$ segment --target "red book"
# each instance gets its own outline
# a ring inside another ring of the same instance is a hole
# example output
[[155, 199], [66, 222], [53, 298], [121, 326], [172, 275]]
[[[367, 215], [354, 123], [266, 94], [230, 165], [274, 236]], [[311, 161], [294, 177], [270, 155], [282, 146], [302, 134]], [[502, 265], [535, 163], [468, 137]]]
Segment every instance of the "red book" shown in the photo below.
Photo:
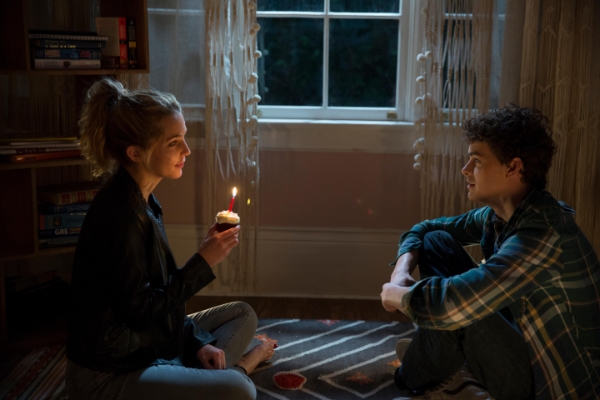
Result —
[[102, 184], [96, 181], [84, 181], [82, 182], [78, 182], [58, 184], [43, 186], [37, 188], [37, 196], [40, 201], [55, 205], [60, 205], [91, 202]]

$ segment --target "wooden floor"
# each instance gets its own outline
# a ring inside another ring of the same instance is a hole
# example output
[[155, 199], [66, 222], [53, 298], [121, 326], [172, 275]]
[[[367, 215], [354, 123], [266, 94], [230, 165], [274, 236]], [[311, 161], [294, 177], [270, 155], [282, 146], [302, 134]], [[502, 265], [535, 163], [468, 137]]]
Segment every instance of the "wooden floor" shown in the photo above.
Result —
[[258, 297], [209, 296], [195, 296], [186, 303], [186, 310], [188, 314], [233, 301], [243, 301], [251, 305], [260, 319], [273, 318], [324, 319], [351, 320], [398, 321], [409, 322], [403, 314], [385, 312], [379, 300], [341, 299], [306, 298]]

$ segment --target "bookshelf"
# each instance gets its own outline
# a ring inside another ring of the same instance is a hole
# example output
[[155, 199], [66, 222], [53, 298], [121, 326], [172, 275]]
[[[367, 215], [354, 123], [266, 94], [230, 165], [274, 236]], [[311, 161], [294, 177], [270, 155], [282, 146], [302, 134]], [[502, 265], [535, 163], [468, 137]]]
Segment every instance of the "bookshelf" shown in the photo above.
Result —
[[[60, 3], [67, 4], [66, 9], [84, 7], [89, 17], [76, 26], [61, 25], [65, 18], [61, 15], [46, 17], [45, 23], [39, 23], [40, 19], [35, 17], [33, 10], [49, 6], [46, 0], [11, 0], [0, 2], [0, 76], [24, 75], [34, 78], [29, 85], [34, 85], [40, 78], [49, 79], [53, 76], [71, 76], [75, 84], [68, 89], [74, 99], [68, 123], [71, 130], [75, 129], [84, 94], [91, 84], [101, 76], [121, 74], [149, 74], [149, 55], [147, 5], [147, 0], [67, 0]], [[42, 325], [23, 323], [20, 318], [14, 319], [16, 305], [7, 299], [5, 267], [11, 263], [34, 259], [72, 254], [75, 246], [45, 249], [40, 249], [37, 234], [37, 187], [48, 184], [91, 179], [90, 166], [82, 157], [24, 163], [0, 162], [0, 217], [2, 224], [0, 231], [0, 354], [34, 348], [66, 340], [66, 327], [64, 314], [59, 313], [50, 320], [46, 319]], [[28, 29], [94, 30], [95, 17], [107, 17], [127, 17], [136, 19], [137, 69], [123, 70], [37, 70], [31, 68]], [[4, 133], [0, 125], [0, 137], [18, 138], [13, 131]], [[41, 133], [36, 137], [58, 136]], [[72, 132], [65, 131], [63, 136], [72, 136]]]
[[[88, 2], [93, 9], [94, 16], [110, 17], [127, 16], [136, 20], [136, 33], [138, 68], [129, 70], [38, 70], [32, 69], [30, 64], [28, 30], [34, 28], [47, 29], [47, 27], [29, 26], [32, 19], [31, 10], [38, 3], [44, 3], [38, 0], [12, 0], [0, 2], [0, 42], [2, 46], [0, 53], [0, 74], [28, 74], [51, 75], [63, 75], [67, 74], [80, 75], [138, 74], [149, 72], [149, 53], [147, 15], [147, 0], [78, 0], [82, 2]], [[91, 26], [86, 29], [91, 31], [95, 28]]]

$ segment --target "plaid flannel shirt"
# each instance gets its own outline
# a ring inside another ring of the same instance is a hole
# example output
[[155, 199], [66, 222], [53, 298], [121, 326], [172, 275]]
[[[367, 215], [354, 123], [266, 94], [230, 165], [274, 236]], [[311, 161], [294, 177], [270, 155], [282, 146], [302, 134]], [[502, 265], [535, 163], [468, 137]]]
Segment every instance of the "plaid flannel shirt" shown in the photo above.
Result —
[[600, 399], [600, 264], [593, 248], [574, 221], [574, 211], [563, 203], [555, 200], [548, 192], [533, 190], [519, 205], [508, 222], [502, 221], [490, 207], [475, 209], [462, 215], [423, 221], [401, 236], [398, 256], [422, 248], [422, 237], [429, 231], [440, 230], [448, 232], [463, 245], [480, 243], [485, 257], [479, 266], [452, 278], [433, 277], [419, 281], [401, 298], [401, 308], [418, 326], [431, 329], [454, 330], [468, 325], [508, 306], [520, 327], [529, 350], [533, 374], [536, 399], [560, 399], [567, 398]]

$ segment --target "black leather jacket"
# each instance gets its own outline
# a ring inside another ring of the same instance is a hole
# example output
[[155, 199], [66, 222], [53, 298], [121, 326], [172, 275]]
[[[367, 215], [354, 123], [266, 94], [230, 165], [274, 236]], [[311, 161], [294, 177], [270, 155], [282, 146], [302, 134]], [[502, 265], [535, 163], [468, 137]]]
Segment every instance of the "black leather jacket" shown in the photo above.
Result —
[[146, 203], [137, 184], [125, 169], [121, 168], [98, 192], [86, 215], [81, 231], [74, 258], [68, 328], [67, 358], [81, 366], [100, 371], [123, 372], [146, 367], [154, 363], [171, 363], [165, 360], [182, 360], [188, 357], [194, 358], [198, 348], [216, 342], [212, 335], [195, 327], [192, 320], [185, 314], [185, 302], [215, 278], [210, 267], [200, 255], [196, 254], [179, 270], [176, 266], [175, 261], [168, 245], [163, 225], [161, 208], [152, 194]]

